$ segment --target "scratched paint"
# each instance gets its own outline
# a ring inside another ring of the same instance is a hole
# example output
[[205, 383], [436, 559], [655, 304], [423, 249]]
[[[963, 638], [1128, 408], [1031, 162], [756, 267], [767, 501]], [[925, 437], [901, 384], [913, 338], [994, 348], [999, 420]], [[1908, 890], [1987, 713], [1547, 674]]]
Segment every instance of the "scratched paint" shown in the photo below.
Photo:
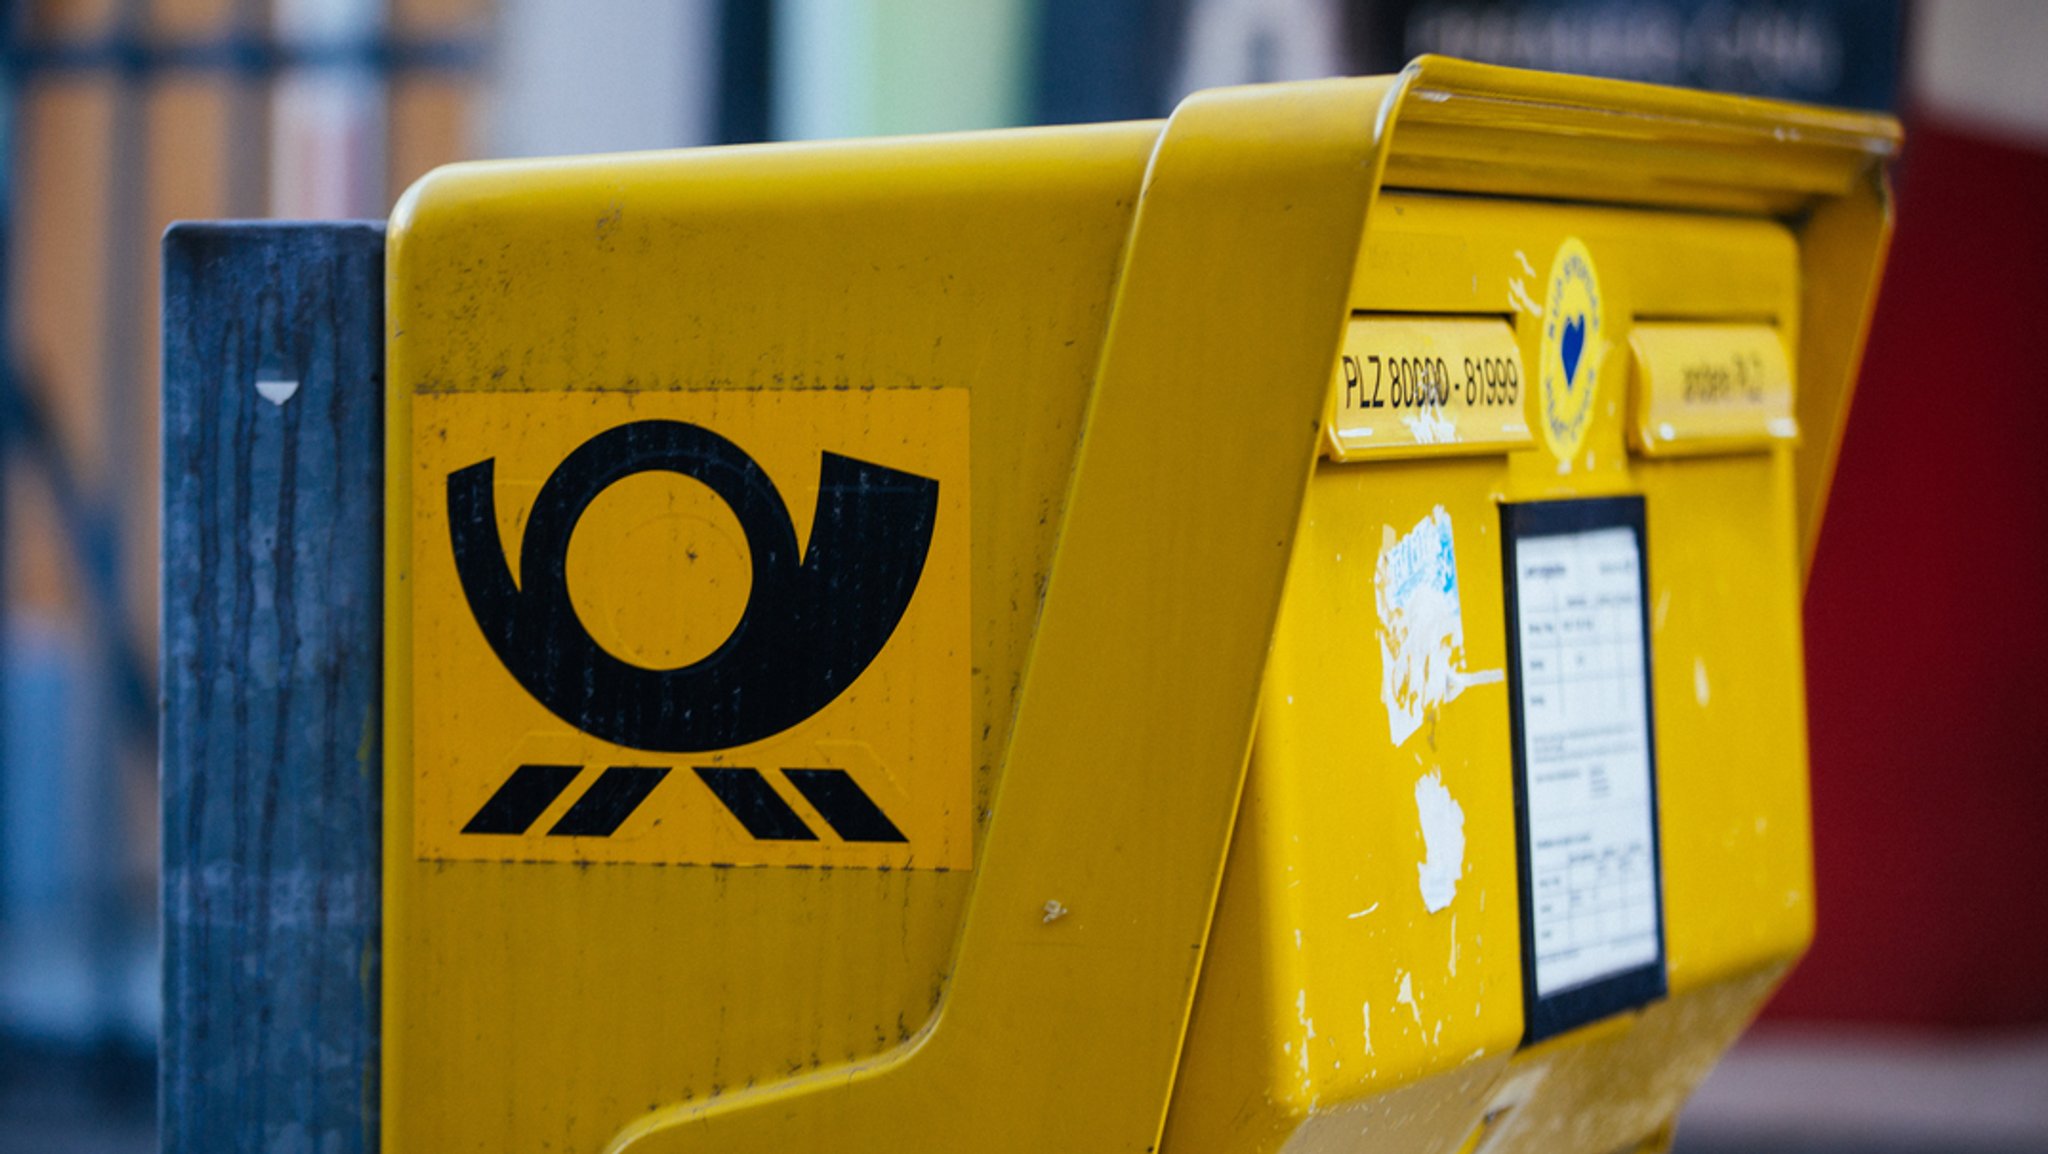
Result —
[[1299, 1068], [1304, 1081], [1305, 1088], [1309, 1085], [1312, 1073], [1309, 1044], [1317, 1036], [1312, 1019], [1306, 1009], [1307, 989], [1298, 990], [1296, 1005], [1298, 1021], [1304, 1032], [1303, 1040], [1299, 1054]]
[[1401, 418], [1417, 444], [1444, 444], [1455, 443], [1458, 439], [1458, 428], [1455, 421], [1438, 410], [1425, 410], [1415, 415]]
[[1508, 303], [1512, 311], [1523, 313], [1539, 318], [1543, 315], [1543, 307], [1537, 304], [1529, 293], [1525, 284], [1520, 278], [1509, 278]]
[[1398, 992], [1395, 1001], [1397, 1005], [1404, 1005], [1408, 1007], [1418, 1028], [1422, 1025], [1419, 1006], [1413, 990], [1412, 975], [1404, 971], [1400, 976]]

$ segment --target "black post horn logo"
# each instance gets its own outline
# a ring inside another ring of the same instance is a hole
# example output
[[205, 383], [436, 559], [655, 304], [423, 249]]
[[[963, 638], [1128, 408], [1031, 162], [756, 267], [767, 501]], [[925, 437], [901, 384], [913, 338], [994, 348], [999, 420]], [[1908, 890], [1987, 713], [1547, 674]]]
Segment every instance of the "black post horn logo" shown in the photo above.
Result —
[[[554, 715], [603, 740], [638, 749], [685, 753], [729, 748], [774, 735], [817, 713], [850, 686], [876, 657], [907, 609], [925, 564], [937, 509], [938, 481], [828, 452], [821, 455], [820, 486], [808, 545], [800, 559], [793, 525], [783, 499], [757, 463], [733, 443], [697, 425], [667, 420], [642, 420], [606, 430], [578, 447], [550, 475], [535, 499], [522, 539], [516, 586], [498, 539], [492, 458], [448, 475], [448, 512], [455, 565], [469, 605], [490, 646], [519, 683]], [[619, 480], [647, 471], [670, 471], [704, 483], [732, 509], [744, 531], [753, 567], [749, 598], [735, 630], [709, 656], [680, 668], [656, 670], [622, 661], [601, 647], [582, 626], [568, 596], [565, 561], [572, 531], [592, 500]]]

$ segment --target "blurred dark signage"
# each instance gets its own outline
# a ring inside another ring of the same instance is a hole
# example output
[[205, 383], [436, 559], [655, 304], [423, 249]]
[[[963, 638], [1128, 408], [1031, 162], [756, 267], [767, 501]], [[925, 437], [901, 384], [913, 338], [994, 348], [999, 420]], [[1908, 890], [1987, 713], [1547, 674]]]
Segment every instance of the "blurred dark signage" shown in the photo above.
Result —
[[1897, 105], [1904, 20], [1903, 0], [1042, 0], [1036, 38], [1034, 120], [1055, 123], [1165, 115], [1184, 95], [1198, 88], [1335, 74], [1369, 75], [1395, 72], [1416, 55], [1438, 53], [1491, 63], [1888, 111]]
[[1880, 0], [1596, 0], [1592, 2], [1509, 2], [1505, 0], [1413, 0], [1407, 3], [1353, 5], [1349, 39], [1361, 73], [1386, 72], [1418, 54], [1436, 53], [1508, 65], [1874, 109], [1893, 109], [1897, 97], [1904, 5]]

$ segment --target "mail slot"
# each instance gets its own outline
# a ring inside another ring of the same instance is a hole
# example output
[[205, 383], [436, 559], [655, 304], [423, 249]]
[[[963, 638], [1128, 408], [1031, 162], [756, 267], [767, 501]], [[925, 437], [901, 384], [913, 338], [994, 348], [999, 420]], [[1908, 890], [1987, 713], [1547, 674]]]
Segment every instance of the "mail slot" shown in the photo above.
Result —
[[1889, 225], [1884, 166], [1899, 137], [1885, 118], [1423, 58], [1397, 76], [1203, 92], [1162, 122], [445, 168], [406, 194], [390, 228], [384, 1144], [388, 1151], [1105, 1150], [1608, 1151], [1663, 1148], [1684, 1099], [1802, 953], [1813, 927], [1800, 626], [1801, 586]]

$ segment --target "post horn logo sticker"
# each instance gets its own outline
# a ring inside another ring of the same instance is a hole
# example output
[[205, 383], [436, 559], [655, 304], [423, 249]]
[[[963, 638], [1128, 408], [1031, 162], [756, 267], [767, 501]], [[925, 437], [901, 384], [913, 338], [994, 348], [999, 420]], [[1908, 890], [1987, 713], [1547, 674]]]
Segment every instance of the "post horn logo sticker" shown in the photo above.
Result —
[[1591, 421], [1600, 365], [1605, 351], [1602, 296], [1591, 254], [1580, 239], [1571, 236], [1561, 244], [1550, 269], [1540, 356], [1541, 423], [1547, 447], [1558, 460], [1568, 462], [1577, 456]]
[[[730, 748], [770, 737], [813, 715], [844, 691], [876, 657], [907, 609], [929, 550], [939, 484], [933, 479], [826, 452], [810, 539], [800, 562], [792, 519], [780, 495], [755, 461], [733, 443], [700, 426], [671, 420], [643, 420], [606, 430], [578, 447], [547, 479], [530, 509], [519, 552], [521, 572], [516, 586], [500, 547], [492, 459], [452, 473], [447, 490], [451, 543], [461, 584], [477, 623], [507, 670], [549, 711], [587, 733], [636, 750], [688, 753]], [[752, 560], [752, 587], [741, 619], [720, 647], [699, 661], [674, 669], [646, 669], [614, 657], [589, 635], [571, 603], [566, 576], [570, 538], [583, 514], [600, 494], [619, 481], [646, 471], [670, 471], [707, 485], [738, 517]]]
[[[415, 397], [411, 701], [415, 845], [425, 858], [958, 868], [970, 864], [966, 398], [963, 390], [690, 394], [431, 395]], [[736, 622], [720, 612], [744, 591]], [[687, 645], [663, 631], [683, 623]]]

